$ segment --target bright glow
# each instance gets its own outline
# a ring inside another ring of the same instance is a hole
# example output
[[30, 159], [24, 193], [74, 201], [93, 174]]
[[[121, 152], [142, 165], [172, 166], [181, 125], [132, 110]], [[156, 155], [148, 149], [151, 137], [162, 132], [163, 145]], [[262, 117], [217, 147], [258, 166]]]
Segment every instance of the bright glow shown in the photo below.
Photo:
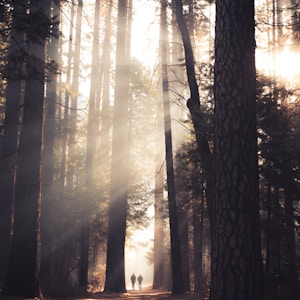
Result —
[[277, 76], [287, 80], [292, 77], [300, 76], [300, 53], [294, 52], [286, 48], [282, 52], [277, 53], [273, 63], [272, 55], [267, 55], [262, 53], [258, 53], [257, 58], [257, 69], [265, 73], [269, 73], [271, 76], [275, 70], [276, 77]]
[[285, 77], [288, 76], [295, 76], [300, 75], [300, 53], [293, 52], [287, 49], [277, 55], [276, 64], [276, 70], [279, 76]]
[[[143, 277], [143, 282], [142, 284], [143, 288], [147, 287], [152, 286], [153, 280], [153, 264], [149, 265], [146, 258], [147, 253], [152, 251], [153, 245], [153, 228], [152, 226], [144, 230], [136, 230], [126, 243], [125, 254], [125, 265], [126, 287], [128, 290], [132, 290], [131, 284], [130, 277], [134, 272], [137, 277], [141, 273]], [[137, 290], [137, 284], [136, 287]]]
[[158, 58], [159, 32], [159, 25], [158, 4], [154, 1], [142, 1], [134, 1], [133, 12], [132, 24], [131, 41], [131, 56], [135, 57], [143, 63], [146, 67], [150, 67], [154, 65]]

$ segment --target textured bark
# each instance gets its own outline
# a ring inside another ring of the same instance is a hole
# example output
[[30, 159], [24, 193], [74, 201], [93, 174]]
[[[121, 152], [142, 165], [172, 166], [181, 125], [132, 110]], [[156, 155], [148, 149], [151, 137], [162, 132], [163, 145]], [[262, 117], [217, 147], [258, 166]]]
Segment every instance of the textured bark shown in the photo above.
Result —
[[212, 231], [212, 267], [211, 300], [229, 299], [234, 300], [258, 300], [263, 299], [263, 277], [260, 247], [258, 181], [256, 126], [256, 93], [254, 1], [224, 0], [217, 0], [215, 55], [215, 117], [214, 170], [215, 196], [213, 210]]
[[107, 248], [106, 273], [105, 292], [126, 292], [125, 277], [125, 270], [124, 253], [126, 230], [127, 207], [128, 185], [128, 86], [126, 86], [127, 80], [123, 80], [128, 76], [128, 65], [129, 61], [127, 55], [126, 47], [127, 23], [127, 1], [118, 0], [118, 7], [117, 36], [116, 65], [115, 89], [114, 104], [112, 152], [111, 175], [111, 185], [110, 194]]
[[17, 165], [14, 210], [14, 217], [12, 243], [9, 261], [9, 267], [3, 294], [27, 298], [42, 297], [39, 284], [40, 242], [40, 220], [41, 198], [41, 152], [43, 125], [44, 79], [45, 43], [48, 24], [46, 19], [49, 15], [51, 0], [41, 2], [36, 0], [30, 2], [30, 15], [35, 18], [40, 17], [40, 27], [45, 30], [42, 36], [38, 35], [31, 35], [30, 39], [28, 43], [28, 52], [32, 60], [27, 65], [28, 76], [26, 80], [24, 100], [24, 109], [22, 127], [20, 135], [20, 142], [17, 157]]

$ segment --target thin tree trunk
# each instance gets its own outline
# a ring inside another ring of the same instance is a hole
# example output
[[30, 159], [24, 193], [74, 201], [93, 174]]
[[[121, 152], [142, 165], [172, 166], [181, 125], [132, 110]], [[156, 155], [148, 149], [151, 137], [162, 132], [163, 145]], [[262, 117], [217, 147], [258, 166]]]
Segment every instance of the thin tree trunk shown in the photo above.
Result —
[[[299, 281], [297, 271], [297, 256], [295, 234], [295, 214], [294, 209], [293, 198], [287, 190], [285, 193], [285, 205], [284, 209], [285, 223], [285, 232], [283, 241], [285, 246], [286, 259], [283, 272], [284, 272], [284, 277], [282, 291], [283, 296], [285, 300], [299, 299], [300, 294]], [[295, 182], [290, 182], [291, 186], [293, 186]]]
[[[163, 167], [164, 165], [160, 156], [160, 151], [156, 153], [155, 170], [155, 208], [154, 231], [154, 267], [153, 288], [158, 289], [164, 286], [165, 282], [164, 261], [164, 228], [163, 224], [164, 196], [164, 176]], [[157, 149], [160, 149], [159, 143], [160, 144], [159, 140], [157, 140]], [[157, 130], [160, 129], [159, 125]]]
[[161, 3], [160, 47], [161, 51], [162, 84], [163, 97], [164, 117], [165, 144], [166, 158], [167, 178], [168, 196], [169, 218], [170, 226], [171, 248], [172, 274], [172, 294], [179, 294], [184, 292], [183, 282], [182, 263], [179, 234], [178, 220], [176, 199], [174, 174], [172, 146], [171, 120], [170, 113], [170, 107], [168, 94], [169, 90], [168, 84], [167, 50], [168, 37], [167, 28], [167, 2], [164, 0]]
[[110, 113], [111, 115], [110, 102], [110, 81], [111, 75], [110, 77], [111, 67], [111, 56], [110, 52], [111, 44], [111, 23], [112, 5], [112, 0], [110, 0], [107, 10], [107, 14], [105, 20], [105, 34], [103, 46], [102, 58], [101, 63], [101, 67], [103, 71], [102, 106], [101, 129], [101, 148], [105, 147], [106, 145], [110, 144], [109, 139], [109, 131], [111, 127], [111, 118]]
[[[39, 280], [40, 246], [40, 221], [41, 199], [41, 152], [43, 128], [44, 79], [44, 66], [40, 64], [45, 62], [45, 48], [46, 35], [40, 36], [40, 41], [28, 41], [28, 52], [32, 59], [27, 65], [28, 77], [26, 80], [24, 100], [24, 110], [22, 126], [20, 137], [20, 144], [17, 156], [16, 186], [15, 191], [13, 234], [11, 251], [10, 255], [8, 272], [3, 294], [14, 296], [20, 296], [26, 298], [42, 297], [40, 289]], [[30, 13], [31, 17], [44, 16], [48, 18], [50, 10], [51, 0], [41, 2], [36, 0], [30, 2]], [[42, 28], [47, 29], [48, 24], [41, 18], [40, 20]], [[36, 68], [37, 64], [41, 69]]]
[[201, 165], [203, 169], [207, 184], [206, 191], [207, 202], [209, 214], [211, 217], [212, 213], [211, 209], [213, 204], [213, 196], [212, 159], [212, 153], [211, 153], [208, 141], [206, 126], [205, 122], [203, 121], [201, 108], [200, 103], [200, 96], [196, 79], [195, 70], [195, 66], [193, 50], [192, 46], [189, 32], [184, 18], [182, 4], [182, 0], [173, 0], [172, 6], [175, 11], [178, 25], [181, 35], [184, 47], [186, 67], [187, 77], [190, 90], [190, 98], [187, 103], [192, 119], [195, 131], [196, 140], [198, 147], [201, 160]]
[[201, 186], [201, 199], [198, 200], [196, 196], [195, 198], [197, 202], [193, 206], [193, 233], [194, 255], [194, 274], [195, 272], [194, 281], [194, 292], [199, 293], [200, 297], [204, 299], [205, 293], [205, 285], [203, 273], [203, 239], [204, 241], [203, 233], [204, 227], [203, 229], [204, 224], [203, 220], [204, 214], [204, 185], [203, 183], [204, 179], [202, 174], [200, 174], [202, 183]]
[[60, 169], [60, 179], [59, 177], [61, 188], [64, 188], [66, 181], [66, 173], [67, 153], [67, 147], [69, 136], [68, 132], [69, 128], [69, 115], [70, 97], [70, 93], [69, 88], [70, 90], [71, 74], [71, 67], [73, 56], [73, 27], [72, 25], [74, 21], [75, 9], [73, 4], [71, 3], [70, 29], [69, 31], [68, 54], [67, 64], [66, 77], [66, 89], [65, 93], [64, 112], [63, 122], [62, 129], [62, 153]]
[[68, 148], [67, 179], [66, 186], [71, 190], [74, 186], [74, 180], [75, 166], [74, 168], [75, 160], [74, 156], [76, 149], [76, 139], [77, 117], [77, 113], [79, 89], [79, 76], [80, 64], [81, 42], [82, 20], [83, 1], [79, 0], [77, 5], [76, 26], [75, 34], [74, 57], [74, 61], [72, 81], [71, 90], [71, 101], [69, 117], [69, 125], [68, 127], [69, 131]]
[[85, 183], [87, 188], [93, 185], [93, 177], [94, 163], [96, 148], [96, 135], [97, 131], [96, 126], [97, 122], [96, 107], [96, 87], [99, 83], [96, 81], [99, 77], [99, 71], [100, 73], [99, 64], [99, 27], [100, 5], [100, 0], [96, 0], [95, 4], [94, 25], [94, 30], [93, 35], [94, 39], [93, 42], [92, 63], [91, 72], [91, 80], [89, 100], [88, 114], [87, 137], [86, 163], [85, 168]]

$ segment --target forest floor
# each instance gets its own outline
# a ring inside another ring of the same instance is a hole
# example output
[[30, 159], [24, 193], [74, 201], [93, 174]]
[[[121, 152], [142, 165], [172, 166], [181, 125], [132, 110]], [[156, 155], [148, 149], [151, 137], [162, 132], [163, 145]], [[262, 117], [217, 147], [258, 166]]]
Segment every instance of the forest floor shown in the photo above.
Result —
[[136, 300], [143, 299], [151, 300], [160, 299], [169, 300], [167, 299], [182, 300], [201, 300], [198, 294], [190, 293], [183, 294], [179, 295], [172, 295], [171, 292], [160, 290], [153, 290], [149, 288], [150, 289], [136, 290], [128, 290], [127, 293], [120, 294], [108, 293], [110, 294], [100, 293], [95, 293], [92, 298], [88, 299], [89, 298], [81, 299], [82, 300], [88, 300], [95, 299], [99, 300], [106, 299], [132, 299]]
[[[83, 297], [79, 297], [73, 298], [69, 297], [59, 298], [46, 298], [43, 300], [95, 300], [116, 299], [130, 299], [137, 300], [141, 299], [150, 300], [160, 299], [169, 300], [206, 300], [209, 298], [202, 299], [198, 294], [190, 293], [183, 294], [174, 296], [170, 292], [162, 290], [155, 290], [148, 288], [141, 290], [128, 290], [127, 293], [104, 293], [100, 292], [96, 293], [91, 293]], [[0, 295], [0, 300], [37, 300], [37, 298], [33, 299], [26, 299], [18, 297], [1, 297]]]

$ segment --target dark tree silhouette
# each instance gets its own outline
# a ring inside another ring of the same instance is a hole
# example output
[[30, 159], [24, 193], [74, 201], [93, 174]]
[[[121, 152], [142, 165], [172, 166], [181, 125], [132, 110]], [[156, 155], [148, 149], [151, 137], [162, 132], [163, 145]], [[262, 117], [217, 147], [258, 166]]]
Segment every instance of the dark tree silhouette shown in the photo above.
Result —
[[173, 164], [172, 141], [171, 122], [169, 98], [168, 93], [169, 91], [168, 80], [167, 51], [167, 45], [168, 41], [167, 34], [167, 1], [163, 0], [161, 3], [161, 14], [160, 37], [161, 60], [162, 74], [162, 88], [163, 96], [164, 118], [165, 142], [166, 160], [167, 178], [168, 200], [169, 216], [170, 228], [171, 250], [172, 280], [172, 294], [179, 294], [184, 292], [182, 268], [182, 261], [181, 257], [178, 220], [178, 216], [176, 198], [175, 188], [174, 169]]
[[35, 20], [37, 26], [31, 26], [27, 32], [28, 41], [28, 54], [30, 59], [26, 66], [27, 72], [27, 77], [25, 87], [23, 120], [22, 125], [19, 148], [17, 154], [17, 166], [15, 192], [13, 232], [8, 271], [3, 293], [6, 295], [21, 296], [27, 298], [42, 297], [39, 285], [40, 241], [40, 220], [41, 198], [41, 155], [43, 119], [44, 81], [45, 43], [48, 36], [49, 26], [49, 14], [51, 1], [41, 1], [35, 0], [30, 2], [28, 21], [32, 24], [31, 20]]
[[256, 123], [256, 85], [254, 1], [224, 0], [217, 0], [215, 52], [215, 84], [214, 88], [215, 100], [214, 159], [214, 182], [215, 194], [213, 206], [212, 233], [212, 278], [210, 300], [232, 299], [246, 300], [258, 300], [263, 299], [263, 277], [260, 242], [259, 216], [258, 177]]
[[1, 267], [0, 274], [0, 281], [3, 282], [5, 274], [8, 259], [12, 221], [12, 214], [14, 191], [14, 184], [16, 157], [19, 133], [18, 129], [20, 114], [20, 107], [22, 100], [23, 94], [21, 90], [22, 86], [24, 71], [24, 61], [21, 59], [24, 53], [24, 30], [17, 30], [24, 19], [26, 12], [27, 1], [13, 2], [12, 25], [10, 33], [11, 38], [10, 41], [6, 71], [7, 84], [6, 91], [5, 118], [2, 149], [1, 154], [0, 177], [0, 244], [2, 245], [0, 251], [0, 263]]

